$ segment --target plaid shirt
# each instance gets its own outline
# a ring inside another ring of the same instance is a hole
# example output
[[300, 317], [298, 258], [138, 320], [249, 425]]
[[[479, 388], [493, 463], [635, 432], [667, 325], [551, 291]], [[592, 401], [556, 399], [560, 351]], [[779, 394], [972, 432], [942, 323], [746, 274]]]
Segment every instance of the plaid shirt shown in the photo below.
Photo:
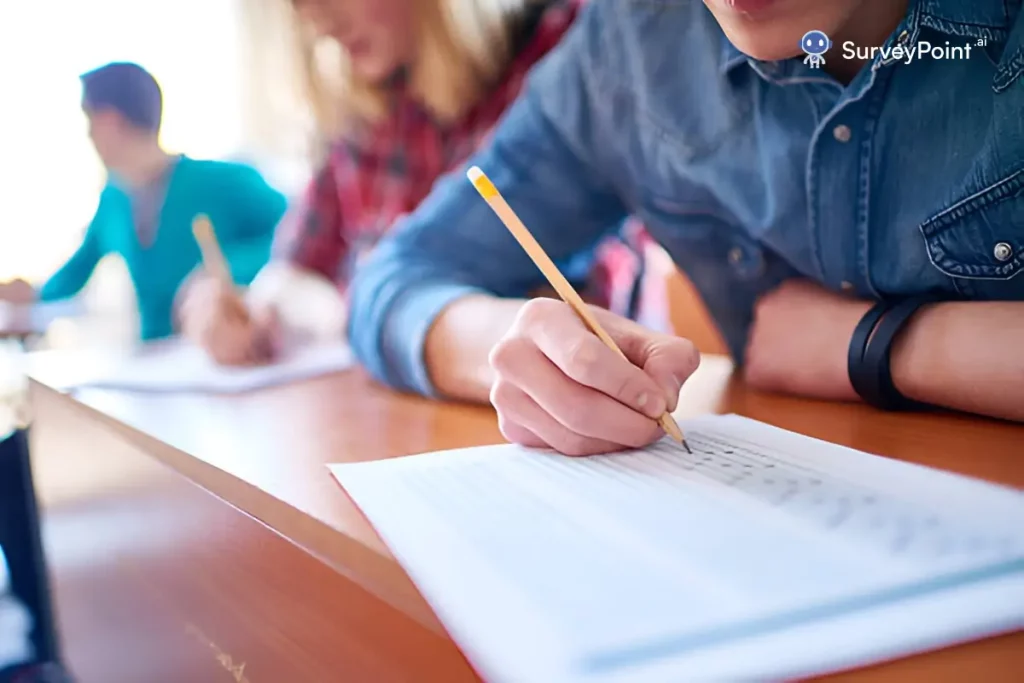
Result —
[[[554, 0], [543, 9], [527, 42], [508, 67], [501, 82], [454, 126], [441, 127], [419, 103], [396, 91], [392, 105], [392, 115], [361, 137], [342, 139], [332, 146], [325, 164], [316, 173], [303, 200], [283, 222], [275, 244], [274, 256], [334, 281], [345, 291], [354, 265], [402, 215], [412, 212], [427, 195], [438, 177], [460, 166], [486, 140], [496, 123], [518, 95], [532, 66], [554, 48], [574, 21], [583, 0]], [[588, 284], [588, 299], [624, 314], [634, 315], [638, 279], [641, 272], [638, 248], [616, 239], [599, 247], [597, 260]], [[624, 230], [624, 235], [638, 233]]]

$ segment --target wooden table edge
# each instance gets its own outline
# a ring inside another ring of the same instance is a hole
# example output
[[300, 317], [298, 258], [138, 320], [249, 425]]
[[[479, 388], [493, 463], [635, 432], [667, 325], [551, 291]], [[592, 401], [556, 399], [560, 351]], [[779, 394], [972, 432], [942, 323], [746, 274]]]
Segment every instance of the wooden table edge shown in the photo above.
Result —
[[[391, 555], [386, 555], [239, 477], [198, 458], [78, 400], [71, 394], [56, 389], [34, 378], [30, 378], [30, 392], [40, 392], [51, 399], [62, 401], [73, 410], [99, 424], [115, 437], [132, 446], [143, 450], [189, 481], [250, 517], [428, 629], [447, 638], [448, 634], [433, 611], [396, 560]], [[398, 586], [379, 575], [397, 573], [404, 577], [404, 585]], [[347, 496], [343, 489], [338, 485], [338, 496]], [[325, 467], [324, 476], [330, 476]]]

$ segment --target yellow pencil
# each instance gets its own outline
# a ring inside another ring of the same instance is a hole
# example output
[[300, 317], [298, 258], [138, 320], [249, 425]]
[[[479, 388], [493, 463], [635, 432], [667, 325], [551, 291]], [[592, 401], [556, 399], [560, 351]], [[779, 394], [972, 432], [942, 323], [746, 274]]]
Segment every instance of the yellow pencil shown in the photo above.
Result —
[[203, 266], [208, 273], [222, 283], [226, 291], [233, 292], [238, 301], [238, 305], [230, 308], [234, 317], [248, 323], [249, 317], [241, 295], [237, 290], [227, 261], [220, 247], [211, 221], [207, 216], [200, 214], [195, 217], [192, 224], [193, 234], [200, 248]]
[[200, 248], [204, 267], [214, 277], [218, 278], [226, 287], [233, 288], [234, 284], [229, 267], [221, 250], [214, 231], [212, 223], [208, 217], [200, 214], [195, 217], [192, 224], [193, 234]]
[[[482, 170], [474, 166], [467, 171], [467, 176], [479, 193], [497, 215], [537, 266], [565, 303], [569, 305], [591, 331], [609, 348], [628, 361], [625, 355], [610, 336], [600, 325], [586, 304], [560, 271]], [[691, 452], [682, 432], [672, 416], [667, 411], [657, 420], [665, 432]]]

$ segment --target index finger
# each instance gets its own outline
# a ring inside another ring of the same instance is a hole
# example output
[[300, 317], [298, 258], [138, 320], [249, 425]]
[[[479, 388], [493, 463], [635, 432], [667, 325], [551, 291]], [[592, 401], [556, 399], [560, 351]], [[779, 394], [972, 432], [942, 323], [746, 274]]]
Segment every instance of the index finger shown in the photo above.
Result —
[[548, 316], [542, 325], [537, 325], [532, 335], [537, 346], [566, 376], [578, 383], [596, 390], [653, 419], [660, 417], [666, 411], [666, 399], [660, 386], [641, 369], [604, 344], [578, 317], [569, 306], [565, 304], [565, 315]]

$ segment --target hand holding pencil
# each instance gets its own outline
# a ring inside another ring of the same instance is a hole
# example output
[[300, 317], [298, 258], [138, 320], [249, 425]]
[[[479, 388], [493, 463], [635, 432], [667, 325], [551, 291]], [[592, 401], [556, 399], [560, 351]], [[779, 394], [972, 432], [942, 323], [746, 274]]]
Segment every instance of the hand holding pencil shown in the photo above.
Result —
[[700, 356], [689, 340], [649, 330], [634, 322], [595, 307], [586, 306], [484, 173], [475, 167], [467, 173], [470, 180], [564, 301], [537, 299], [525, 303], [512, 328], [490, 353], [496, 378], [491, 395], [503, 433], [510, 441], [533, 447], [549, 447], [569, 455], [588, 455], [644, 446], [666, 434], [688, 449], [685, 438], [672, 416], [682, 383], [695, 371]]
[[203, 271], [196, 281], [190, 284], [180, 314], [185, 335], [206, 351], [214, 361], [222, 365], [250, 365], [268, 362], [274, 356], [278, 328], [275, 318], [270, 311], [250, 311], [233, 281], [229, 266], [214, 232], [212, 223], [204, 216], [197, 216], [193, 224], [193, 232], [202, 254]]

